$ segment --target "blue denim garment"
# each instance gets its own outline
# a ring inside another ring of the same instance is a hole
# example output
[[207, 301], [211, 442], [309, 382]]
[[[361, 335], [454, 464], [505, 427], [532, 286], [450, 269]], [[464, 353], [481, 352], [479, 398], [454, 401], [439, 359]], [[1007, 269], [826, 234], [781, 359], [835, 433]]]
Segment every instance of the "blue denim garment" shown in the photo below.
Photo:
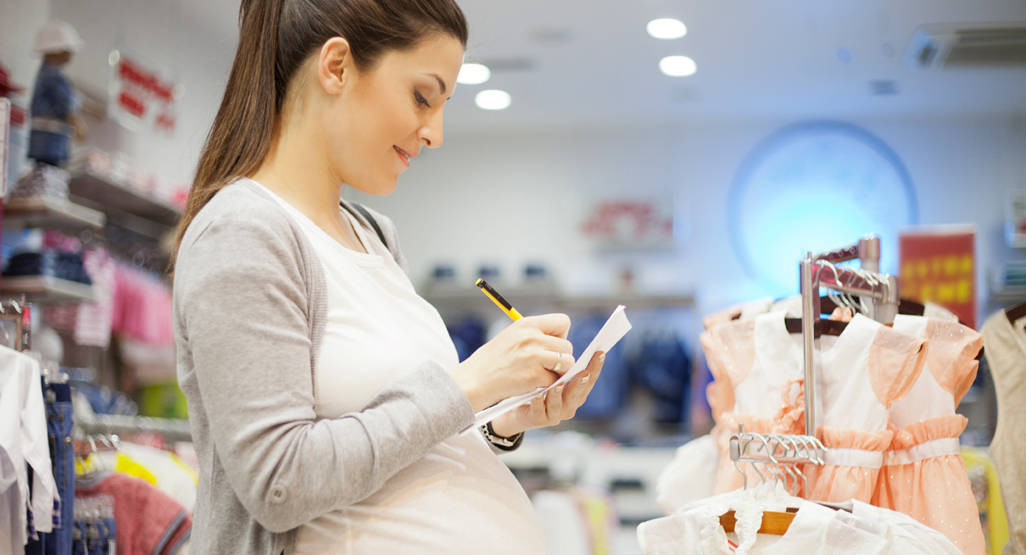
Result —
[[39, 539], [29, 541], [25, 548], [26, 555], [66, 555], [72, 551], [72, 542], [74, 510], [74, 457], [72, 441], [73, 431], [71, 392], [69, 384], [44, 384], [43, 389], [46, 400], [48, 438], [53, 472], [59, 496], [61, 500], [59, 512], [54, 515], [54, 531], [50, 533], [38, 533]]
[[111, 555], [116, 553], [116, 524], [114, 518], [104, 519], [101, 522], [105, 530], [105, 533], [103, 545], [103, 555]]
[[31, 130], [28, 158], [35, 160], [40, 163], [48, 164], [54, 166], [60, 166], [70, 158], [70, 137], [62, 135], [39, 130]]
[[77, 532], [78, 538], [73, 540], [71, 555], [89, 555], [88, 544], [88, 528], [85, 522], [79, 521], [74, 521], [74, 528]]
[[63, 121], [67, 121], [71, 113], [79, 110], [81, 106], [80, 100], [71, 83], [62, 72], [59, 66], [43, 63], [37, 75], [30, 109], [33, 117], [49, 117]]
[[[71, 113], [79, 110], [81, 106], [80, 100], [72, 85], [57, 66], [44, 63], [40, 68], [36, 81], [31, 106], [32, 117], [47, 117], [67, 122]], [[37, 130], [31, 130], [28, 157], [37, 161], [57, 166], [70, 158], [70, 135], [66, 135]]]

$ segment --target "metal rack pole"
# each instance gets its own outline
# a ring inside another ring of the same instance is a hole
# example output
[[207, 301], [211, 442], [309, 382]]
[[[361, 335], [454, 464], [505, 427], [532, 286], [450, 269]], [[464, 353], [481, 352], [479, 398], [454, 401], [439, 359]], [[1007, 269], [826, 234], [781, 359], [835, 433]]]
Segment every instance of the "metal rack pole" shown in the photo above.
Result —
[[804, 390], [805, 396], [805, 415], [806, 435], [815, 437], [818, 423], [816, 379], [814, 368], [814, 344], [816, 323], [819, 319], [818, 267], [814, 266], [812, 254], [810, 251], [800, 265], [801, 278], [802, 312], [802, 322], [804, 346], [805, 376]]

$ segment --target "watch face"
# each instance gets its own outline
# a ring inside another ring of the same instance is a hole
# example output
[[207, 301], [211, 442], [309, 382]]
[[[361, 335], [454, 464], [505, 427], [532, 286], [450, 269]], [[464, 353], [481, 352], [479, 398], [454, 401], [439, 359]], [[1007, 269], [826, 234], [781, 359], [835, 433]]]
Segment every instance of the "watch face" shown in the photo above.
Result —
[[881, 272], [895, 274], [897, 269], [897, 232], [918, 222], [918, 208], [910, 177], [899, 157], [880, 139], [863, 129], [844, 123], [819, 122], [794, 125], [776, 132], [757, 146], [742, 164], [731, 192], [728, 216], [732, 243], [739, 258], [748, 272], [760, 282], [769, 294], [780, 296], [798, 293], [798, 262], [808, 252], [818, 253], [853, 244], [862, 236], [876, 233], [882, 240]]

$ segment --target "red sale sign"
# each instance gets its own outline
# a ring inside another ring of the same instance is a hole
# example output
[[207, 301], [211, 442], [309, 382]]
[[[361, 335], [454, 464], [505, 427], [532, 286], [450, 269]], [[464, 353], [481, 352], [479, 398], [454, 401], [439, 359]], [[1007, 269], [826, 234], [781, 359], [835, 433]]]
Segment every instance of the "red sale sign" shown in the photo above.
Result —
[[976, 311], [975, 232], [971, 227], [957, 226], [908, 231], [899, 235], [901, 297], [923, 303], [930, 302], [942, 306], [957, 315], [964, 324], [976, 329]]
[[108, 58], [112, 66], [108, 110], [113, 117], [130, 129], [137, 130], [150, 127], [167, 134], [173, 134], [176, 126], [175, 104], [178, 88], [176, 83], [168, 77], [168, 72], [145, 64], [138, 59], [121, 51], [113, 51]]

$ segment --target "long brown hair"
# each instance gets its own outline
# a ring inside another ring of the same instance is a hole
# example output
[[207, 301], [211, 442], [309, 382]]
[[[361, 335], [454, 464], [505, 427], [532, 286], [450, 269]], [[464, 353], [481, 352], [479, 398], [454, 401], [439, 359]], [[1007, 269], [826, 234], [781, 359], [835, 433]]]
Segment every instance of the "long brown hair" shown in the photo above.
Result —
[[240, 11], [240, 33], [238, 47], [222, 101], [203, 149], [184, 213], [175, 231], [175, 242], [171, 256], [172, 272], [185, 231], [200, 210], [223, 188], [235, 178], [248, 175], [258, 169], [271, 148], [289, 86], [298, 68], [328, 40], [334, 37], [344, 37], [349, 43], [355, 66], [362, 71], [371, 70], [384, 53], [395, 50], [404, 51], [416, 47], [421, 40], [435, 34], [450, 35], [467, 47], [468, 33], [465, 16], [454, 0], [242, 0]]

